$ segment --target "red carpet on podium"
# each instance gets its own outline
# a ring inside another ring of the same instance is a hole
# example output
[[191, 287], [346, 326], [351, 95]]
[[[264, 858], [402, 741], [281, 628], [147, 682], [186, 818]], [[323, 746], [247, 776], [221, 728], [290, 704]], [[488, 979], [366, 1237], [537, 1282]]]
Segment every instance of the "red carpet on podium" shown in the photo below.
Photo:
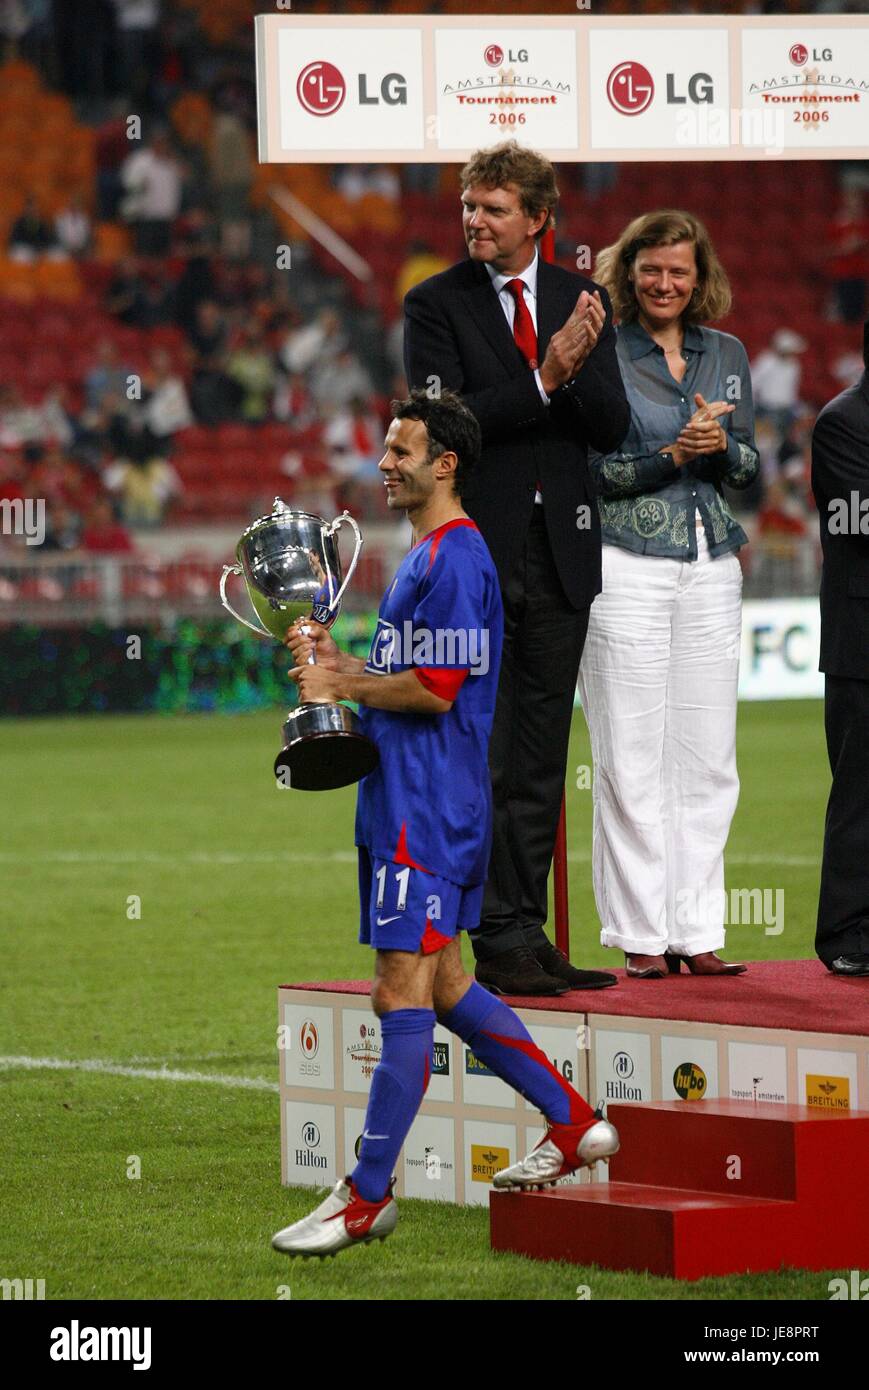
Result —
[[[658, 980], [630, 980], [622, 970], [614, 970], [620, 981], [617, 987], [592, 991], [572, 991], [557, 997], [513, 997], [509, 1002], [522, 1008], [676, 1020], [838, 1034], [869, 1035], [869, 978], [851, 980], [831, 974], [818, 959], [807, 960], [754, 962], [743, 976], [691, 977], [684, 966], [681, 974]], [[291, 988], [366, 994], [370, 991], [369, 981], [333, 981], [295, 985]]]

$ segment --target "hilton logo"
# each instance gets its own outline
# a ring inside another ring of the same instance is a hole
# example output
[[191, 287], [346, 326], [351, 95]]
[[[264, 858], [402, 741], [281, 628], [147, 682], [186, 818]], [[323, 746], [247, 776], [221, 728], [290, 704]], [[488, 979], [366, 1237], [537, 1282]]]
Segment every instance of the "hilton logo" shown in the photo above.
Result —
[[327, 1168], [327, 1158], [323, 1155], [312, 1151], [319, 1147], [321, 1137], [319, 1129], [315, 1123], [307, 1122], [302, 1126], [301, 1137], [306, 1148], [296, 1148], [295, 1153], [295, 1163], [297, 1167], [308, 1167], [322, 1169]]
[[612, 1068], [618, 1079], [605, 1082], [606, 1099], [633, 1100], [643, 1100], [642, 1086], [631, 1086], [627, 1084], [627, 1079], [634, 1075], [634, 1063], [631, 1055], [621, 1050], [613, 1056]]

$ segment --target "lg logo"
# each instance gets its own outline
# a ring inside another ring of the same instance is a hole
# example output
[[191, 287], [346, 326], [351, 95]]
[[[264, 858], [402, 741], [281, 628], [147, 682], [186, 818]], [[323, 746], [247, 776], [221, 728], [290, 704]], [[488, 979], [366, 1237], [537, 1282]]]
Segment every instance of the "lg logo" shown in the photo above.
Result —
[[617, 65], [609, 75], [606, 88], [608, 98], [612, 106], [623, 115], [637, 115], [646, 110], [652, 101], [654, 94], [654, 82], [647, 68], [637, 62], [629, 61]]
[[[809, 50], [803, 43], [795, 43], [789, 51], [789, 59], [794, 66], [803, 66], [809, 59]], [[814, 48], [811, 55], [814, 61], [824, 61], [828, 62], [832, 60], [832, 51], [828, 47], [820, 50]]]
[[[494, 43], [487, 46], [484, 52], [485, 62], [490, 66], [497, 67], [502, 65], [505, 60], [505, 52], [498, 44]], [[514, 53], [511, 49], [507, 51], [506, 57], [508, 62], [528, 62], [528, 51], [523, 48]]]
[[[329, 116], [338, 111], [344, 102], [347, 91], [347, 84], [342, 72], [333, 64], [320, 59], [307, 65], [299, 74], [296, 90], [299, 102], [309, 114], [320, 117]], [[407, 88], [404, 76], [397, 73], [387, 73], [381, 80], [379, 93], [370, 94], [368, 88], [368, 75], [360, 72], [357, 76], [358, 88], [358, 102], [360, 106], [375, 106], [381, 103], [392, 106], [407, 104]]]
[[[611, 105], [622, 115], [635, 116], [645, 111], [651, 104], [655, 94], [655, 86], [651, 73], [644, 65], [635, 61], [619, 63], [611, 72], [607, 80], [606, 91]], [[712, 77], [708, 73], [696, 72], [687, 81], [687, 95], [678, 93], [675, 73], [666, 73], [666, 105], [683, 105], [689, 101], [695, 104], [712, 103], [714, 94]]]
[[311, 114], [317, 116], [325, 116], [333, 114], [343, 104], [346, 94], [346, 86], [343, 76], [337, 67], [330, 63], [322, 61], [316, 61], [307, 65], [301, 72], [297, 81], [297, 95], [301, 105]]

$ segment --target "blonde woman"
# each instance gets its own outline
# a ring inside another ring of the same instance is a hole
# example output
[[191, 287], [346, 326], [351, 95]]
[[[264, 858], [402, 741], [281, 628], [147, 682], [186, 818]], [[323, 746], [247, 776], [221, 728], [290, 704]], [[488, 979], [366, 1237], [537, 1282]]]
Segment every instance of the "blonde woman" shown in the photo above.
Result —
[[704, 326], [729, 312], [730, 287], [704, 225], [688, 212], [665, 210], [638, 217], [598, 257], [594, 278], [609, 290], [618, 324], [617, 354], [631, 409], [631, 426], [618, 452], [589, 457], [598, 490], [603, 542], [603, 592], [594, 600], [580, 672], [580, 691], [595, 762], [593, 876], [603, 944], [625, 951], [628, 976], [655, 979], [680, 970], [683, 959], [695, 975], [737, 974], [747, 967], [722, 961], [725, 915], [723, 853], [738, 795], [735, 734], [742, 577], [736, 552], [748, 539], [728, 508], [721, 484], [744, 489], [758, 473], [749, 364], [740, 340]]

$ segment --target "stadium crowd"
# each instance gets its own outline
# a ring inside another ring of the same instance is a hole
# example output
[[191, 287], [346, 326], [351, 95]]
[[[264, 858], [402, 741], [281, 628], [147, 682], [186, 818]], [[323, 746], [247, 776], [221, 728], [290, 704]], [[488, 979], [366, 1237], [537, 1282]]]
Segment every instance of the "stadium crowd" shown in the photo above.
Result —
[[[453, 166], [262, 166], [257, 163], [250, 57], [252, 4], [105, 0], [53, 6], [48, 0], [14, 0], [0, 10], [6, 53], [0, 76], [0, 301], [0, 498], [45, 498], [49, 510], [46, 549], [125, 552], [137, 534], [171, 522], [243, 520], [278, 493], [328, 514], [345, 505], [369, 522], [385, 513], [376, 469], [389, 397], [403, 392], [400, 304], [406, 291], [462, 254]], [[735, 214], [720, 187], [752, 197], [752, 166], [683, 166], [683, 199], [711, 226], [735, 287], [735, 310], [726, 323], [750, 348], [762, 463], [760, 481], [738, 504], [753, 513], [754, 535], [799, 536], [810, 530], [809, 437], [817, 408], [861, 371], [856, 326], [865, 315], [869, 268], [868, 163], [801, 165], [805, 177], [795, 190], [787, 166], [761, 171], [771, 195], [768, 233], [783, 240], [753, 254], [754, 213]], [[561, 166], [564, 215], [555, 255], [571, 266], [580, 236], [599, 248], [626, 217], [654, 204], [656, 186], [646, 166]], [[299, 198], [368, 262], [368, 278], [358, 279], [330, 256], [283, 208], [282, 190]], [[793, 279], [776, 294], [772, 280], [787, 267]], [[787, 3], [745, 6], [763, 12], [788, 11]]]

